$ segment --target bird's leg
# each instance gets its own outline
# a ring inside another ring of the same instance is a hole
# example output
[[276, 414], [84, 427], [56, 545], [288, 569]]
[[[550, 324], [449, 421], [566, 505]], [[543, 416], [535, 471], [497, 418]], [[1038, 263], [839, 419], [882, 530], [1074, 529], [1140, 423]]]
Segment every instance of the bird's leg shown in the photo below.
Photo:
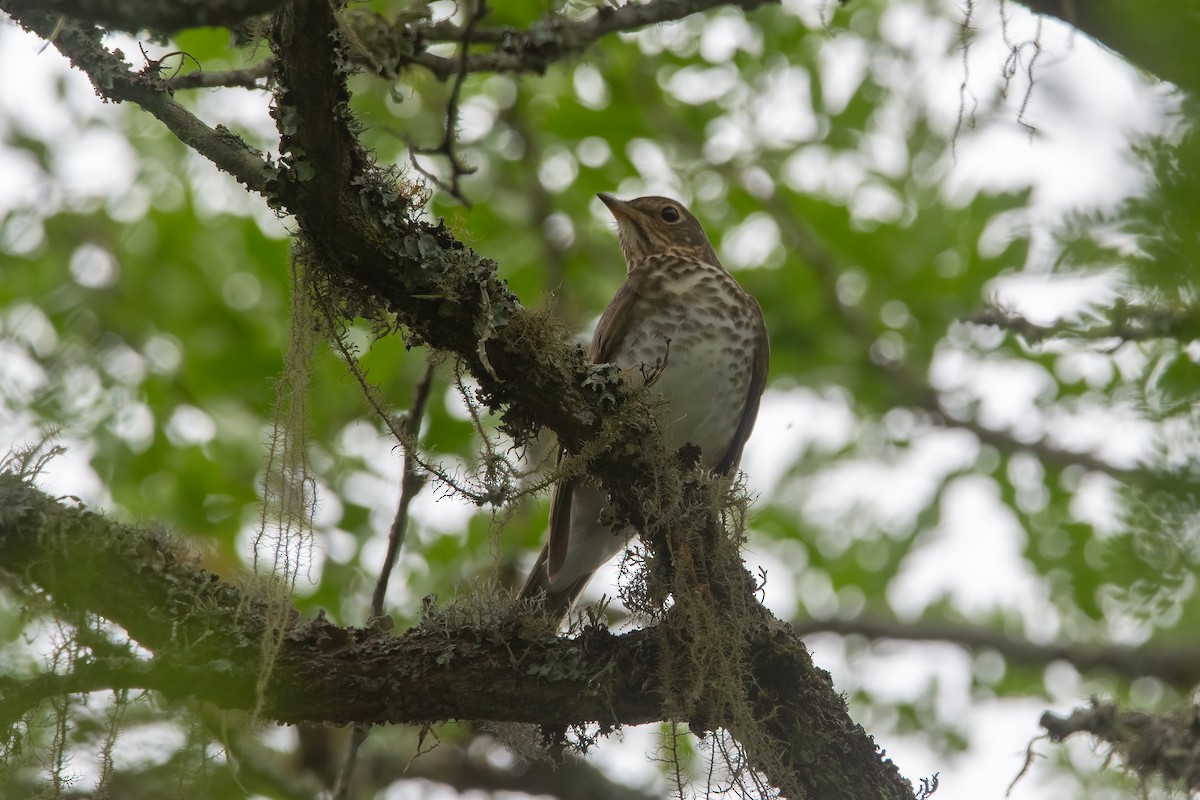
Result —
[[657, 358], [653, 366], [649, 366], [644, 363], [639, 367], [644, 381], [644, 386], [648, 388], [653, 385], [665, 370], [668, 364], [671, 340], [670, 338], [665, 338], [665, 349], [663, 355]]

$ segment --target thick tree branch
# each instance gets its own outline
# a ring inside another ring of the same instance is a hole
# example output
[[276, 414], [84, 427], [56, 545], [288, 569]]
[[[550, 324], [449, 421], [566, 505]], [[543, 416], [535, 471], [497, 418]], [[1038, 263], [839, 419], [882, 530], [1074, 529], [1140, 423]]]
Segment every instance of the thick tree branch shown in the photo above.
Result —
[[[488, 719], [515, 722], [562, 722], [569, 712], [605, 721], [634, 723], [655, 720], [658, 702], [651, 690], [628, 684], [623, 675], [652, 673], [655, 645], [645, 633], [619, 639], [599, 629], [570, 644], [552, 638], [522, 639], [515, 623], [513, 631], [451, 630], [429, 625], [394, 638], [372, 629], [339, 628], [321, 618], [294, 625], [286, 634], [262, 711], [267, 717], [283, 722], [319, 721], [395, 723], [447, 718]], [[13, 475], [0, 475], [0, 564], [22, 587], [43, 589], [64, 610], [96, 614], [119, 625], [155, 658], [144, 667], [129, 662], [119, 678], [112, 658], [66, 680], [66, 688], [149, 687], [175, 698], [195, 696], [225, 708], [254, 709], [257, 675], [262, 667], [262, 638], [271, 623], [266, 597], [243, 591], [201, 568], [180, 542], [164, 532], [127, 527], [82, 509], [64, 507]], [[533, 663], [555, 678], [544, 683], [526, 674]], [[619, 656], [621, 670], [608, 663]]]
[[[451, 627], [435, 618], [397, 638], [369, 629], [339, 628], [321, 618], [292, 625], [283, 638], [264, 697], [257, 696], [265, 636], [271, 620], [265, 599], [218, 580], [166, 533], [123, 526], [79, 508], [66, 508], [14, 475], [0, 475], [0, 564], [25, 590], [40, 589], [67, 612], [97, 614], [119, 625], [154, 656], [147, 662], [80, 662], [80, 672], [62, 679], [64, 690], [146, 686], [174, 699], [197, 698], [225, 708], [260, 709], [262, 717], [282, 722], [409, 723], [441, 719], [478, 719], [560, 725], [590, 720], [609, 725], [651, 722], [664, 717], [660, 663], [663, 640], [653, 628], [616, 636], [601, 628], [588, 628], [572, 639], [526, 634], [527, 624], [518, 615], [491, 628]], [[747, 633], [751, 658], [745, 689], [792, 775], [769, 777], [820, 798], [902, 798], [913, 794], [891, 763], [880, 758], [870, 737], [847, 717], [845, 705], [826, 673], [814, 667], [804, 647], [787, 626], [765, 618]], [[730, 709], [713, 706], [690, 721], [696, 730], [724, 728]]]
[[49, 14], [58, 15], [81, 22], [100, 25], [108, 29], [132, 32], [148, 31], [158, 34], [171, 34], [185, 28], [204, 26], [236, 26], [250, 18], [275, 11], [286, 0], [36, 0], [28, 6], [37, 7]]

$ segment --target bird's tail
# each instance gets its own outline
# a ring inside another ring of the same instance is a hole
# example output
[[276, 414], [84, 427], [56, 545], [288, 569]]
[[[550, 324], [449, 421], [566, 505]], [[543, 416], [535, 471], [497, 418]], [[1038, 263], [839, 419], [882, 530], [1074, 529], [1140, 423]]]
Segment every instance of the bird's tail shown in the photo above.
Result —
[[551, 587], [547, 570], [548, 544], [541, 551], [518, 596], [518, 600], [540, 605], [546, 614], [558, 623], [566, 618], [591, 576], [591, 572], [568, 584]]

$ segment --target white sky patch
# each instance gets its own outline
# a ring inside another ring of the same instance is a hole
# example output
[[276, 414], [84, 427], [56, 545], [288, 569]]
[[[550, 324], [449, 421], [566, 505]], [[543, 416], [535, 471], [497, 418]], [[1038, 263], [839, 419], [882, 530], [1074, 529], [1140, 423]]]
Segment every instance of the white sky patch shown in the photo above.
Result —
[[980, 357], [976, 352], [943, 345], [937, 348], [929, 376], [932, 386], [946, 395], [949, 406], [962, 405], [964, 409], [978, 403], [974, 416], [982, 425], [999, 430], [1008, 430], [1034, 437], [1041, 436], [1043, 427], [1032, 412], [1039, 402], [1053, 398], [1057, 385], [1046, 369], [1038, 363], [991, 357]]
[[[646, 186], [665, 186], [678, 187], [678, 178], [661, 146], [655, 142], [647, 139], [635, 139], [630, 141], [627, 147], [627, 154]], [[675, 194], [672, 190], [666, 194]]]
[[497, 103], [490, 97], [484, 94], [473, 95], [462, 102], [459, 110], [458, 127], [459, 139], [462, 144], [469, 144], [477, 142], [486, 137], [494, 128], [498, 116], [499, 110]]
[[780, 245], [780, 233], [778, 225], [773, 217], [765, 212], [755, 212], [726, 232], [721, 241], [720, 250], [722, 262], [732, 269], [742, 269], [769, 266], [779, 266], [778, 262], [771, 264], [768, 260]]
[[727, 10], [715, 14], [708, 19], [701, 32], [699, 50], [701, 57], [708, 62], [715, 64], [723, 64], [729, 61], [740, 51], [756, 57], [761, 56], [763, 47], [762, 35], [756, 26], [752, 26], [739, 10]]
[[174, 446], [179, 447], [202, 444], [206, 444], [216, 436], [216, 426], [212, 418], [202, 410], [189, 404], [182, 404], [175, 407], [165, 427], [165, 434]]
[[987, 290], [1002, 306], [1016, 311], [1035, 324], [1047, 325], [1061, 319], [1076, 319], [1092, 308], [1111, 304], [1120, 294], [1120, 276], [1116, 271], [1046, 275], [1028, 272], [1004, 275], [989, 282]]
[[683, 102], [694, 105], [700, 105], [717, 100], [735, 92], [740, 92], [744, 88], [737, 70], [730, 64], [707, 67], [690, 65], [673, 71], [665, 81], [665, 90]]
[[72, 254], [69, 267], [71, 275], [79, 285], [89, 288], [106, 288], [114, 285], [120, 273], [118, 262], [110, 251], [93, 243], [87, 243], [78, 247]]
[[866, 77], [869, 64], [869, 49], [865, 41], [856, 35], [842, 31], [822, 43], [818, 56], [820, 68], [818, 77], [821, 83], [822, 111], [830, 115], [838, 115], [844, 110]]
[[1068, 450], [1095, 453], [1103, 460], [1119, 467], [1132, 468], [1152, 457], [1158, 437], [1155, 424], [1141, 416], [1136, 409], [1129, 406], [1110, 406], [1100, 407], [1078, 402], [1073, 408], [1057, 410], [1050, 414], [1047, 424], [1052, 442]]
[[746, 473], [751, 491], [767, 495], [773, 492], [788, 469], [803, 459], [807, 452], [835, 452], [848, 444], [856, 430], [857, 424], [847, 397], [835, 388], [820, 392], [808, 388], [768, 390], [763, 397], [754, 430], [745, 448], [741, 469]]
[[[30, 303], [19, 303], [10, 307], [6, 312], [0, 310], [0, 334], [28, 346], [36, 356], [40, 358], [48, 356], [57, 350], [60, 342], [58, 333], [43, 309]], [[0, 375], [8, 374], [11, 378], [17, 371], [8, 372], [5, 368], [12, 369], [5, 359], [0, 359]]]
[[799, 488], [802, 493], [800, 502], [805, 518], [819, 527], [817, 545], [831, 557], [842, 554], [854, 541], [877, 537], [880, 531], [901, 535], [910, 531], [919, 510], [929, 503], [947, 474], [972, 464], [978, 455], [978, 444], [974, 437], [962, 431], [936, 430], [916, 438], [890, 462], [864, 458], [856, 459], [843, 458], [804, 480]]
[[[278, 156], [278, 132], [269, 111], [273, 98], [271, 91], [241, 89], [235, 90], [209, 89], [189, 93], [189, 97], [195, 104], [196, 113], [210, 126], [222, 124], [247, 138], [250, 144], [273, 155]], [[268, 54], [265, 47], [260, 47], [254, 57], [247, 56], [244, 66], [251, 66], [266, 58]]]
[[573, 86], [577, 97], [581, 104], [590, 109], [599, 110], [606, 108], [611, 100], [611, 92], [600, 70], [590, 64], [583, 64], [576, 67], [573, 73]]
[[970, 617], [981, 618], [993, 611], [1003, 609], [1019, 612], [1028, 628], [1044, 631], [1052, 625], [1053, 611], [1049, 604], [1044, 584], [1025, 560], [1022, 551], [1025, 534], [1012, 511], [1001, 500], [994, 480], [981, 476], [957, 477], [945, 490], [940, 502], [938, 524], [905, 559], [897, 576], [888, 587], [889, 604], [902, 618], [917, 618], [927, 606], [947, 595], [957, 608]]
[[538, 177], [544, 188], [549, 192], [558, 193], [563, 191], [570, 187], [578, 176], [578, 164], [571, 151], [561, 146], [554, 145], [547, 148], [538, 167]]
[[[1107, 208], [1147, 185], [1145, 167], [1127, 157], [1129, 138], [1159, 131], [1177, 102], [1167, 91], [1068, 26], [1043, 16], [1041, 54], [1023, 118], [1019, 116], [1029, 85], [1027, 76], [1019, 73], [1012, 81], [1007, 98], [994, 108], [1001, 85], [1000, 68], [1008, 54], [996, 12], [992, 9], [977, 14], [970, 54], [970, 88], [979, 99], [975, 130], [960, 136], [957, 161], [943, 190], [948, 201], [957, 204], [980, 188], [1016, 190], [1033, 187], [1030, 212], [1036, 216], [1049, 210], [1058, 213], [1072, 208]], [[1034, 19], [1024, 8], [1010, 3], [1006, 11], [1011, 17], [1009, 39], [1019, 43], [1036, 32]], [[957, 89], [931, 93], [931, 101], [953, 125], [958, 116]], [[961, 79], [961, 65], [956, 76], [947, 69], [944, 80]]]
[[[31, 154], [20, 150], [0, 148], [0, 176], [3, 176], [4, 189], [0, 194], [0, 220], [5, 220], [14, 210], [30, 206], [39, 201], [46, 190], [43, 184], [41, 169]], [[5, 136], [4, 121], [0, 116], [0, 140]]]
[[[78, 131], [80, 122], [108, 115], [110, 107], [102, 106], [95, 97], [95, 90], [82, 72], [72, 69], [67, 61], [53, 47], [45, 48], [42, 40], [6, 23], [0, 27], [0, 83], [5, 88], [0, 94], [0, 133], [6, 133], [12, 125], [31, 136], [53, 142]], [[56, 102], [47, 102], [47, 98], [54, 98]]]
[[77, 133], [71, 141], [59, 141], [52, 151], [52, 169], [55, 179], [72, 207], [79, 207], [117, 195], [127, 194], [132, 188], [137, 174], [137, 156], [130, 143], [124, 135], [107, 127], [92, 127]]
[[723, 164], [749, 149], [751, 141], [747, 133], [747, 126], [726, 115], [712, 120], [707, 124], [703, 152], [706, 159], [713, 164]]
[[857, 224], [867, 224], [875, 222], [893, 222], [899, 219], [905, 210], [905, 204], [898, 194], [890, 187], [883, 184], [871, 182], [863, 185], [854, 194], [850, 203], [851, 216]]
[[581, 163], [590, 168], [599, 168], [609, 161], [612, 156], [612, 152], [607, 140], [596, 136], [591, 136], [580, 141], [576, 148], [576, 156]]
[[813, 110], [809, 70], [798, 67], [787, 67], [770, 71], [763, 79], [764, 83], [755, 93], [750, 109], [752, 129], [757, 140], [767, 147], [782, 148], [815, 138], [819, 129]]

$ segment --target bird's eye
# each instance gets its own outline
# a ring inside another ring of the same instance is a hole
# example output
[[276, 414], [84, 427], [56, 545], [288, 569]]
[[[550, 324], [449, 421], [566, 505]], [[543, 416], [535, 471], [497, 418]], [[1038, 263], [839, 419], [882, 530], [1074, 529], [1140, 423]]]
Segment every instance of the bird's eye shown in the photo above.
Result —
[[673, 206], [668, 205], [663, 207], [660, 213], [663, 220], [669, 223], [674, 223], [679, 221], [681, 217], [678, 209]]

